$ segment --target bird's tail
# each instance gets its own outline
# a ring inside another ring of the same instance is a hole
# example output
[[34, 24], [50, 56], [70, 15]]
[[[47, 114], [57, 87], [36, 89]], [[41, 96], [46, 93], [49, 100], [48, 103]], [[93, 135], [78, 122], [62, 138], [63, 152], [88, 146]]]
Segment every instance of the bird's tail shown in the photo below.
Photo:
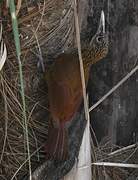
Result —
[[59, 161], [61, 161], [66, 159], [68, 154], [68, 135], [66, 127], [62, 126], [61, 126], [58, 128], [50, 127], [49, 129], [47, 142], [46, 147], [46, 153], [47, 159], [61, 160]]

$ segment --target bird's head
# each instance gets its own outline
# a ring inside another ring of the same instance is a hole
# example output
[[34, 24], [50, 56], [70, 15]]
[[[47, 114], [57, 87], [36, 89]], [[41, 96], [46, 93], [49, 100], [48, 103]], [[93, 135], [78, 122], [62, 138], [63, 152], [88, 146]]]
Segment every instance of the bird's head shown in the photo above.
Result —
[[90, 43], [91, 48], [93, 49], [94, 55], [97, 60], [97, 61], [103, 58], [107, 55], [108, 51], [108, 32], [105, 32], [105, 16], [103, 11], [102, 10], [101, 15], [98, 29], [96, 33], [91, 40]]

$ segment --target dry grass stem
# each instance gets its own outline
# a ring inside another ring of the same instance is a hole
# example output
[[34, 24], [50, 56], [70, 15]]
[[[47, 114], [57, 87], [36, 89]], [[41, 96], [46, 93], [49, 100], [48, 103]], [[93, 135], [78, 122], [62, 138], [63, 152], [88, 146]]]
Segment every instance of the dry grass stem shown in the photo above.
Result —
[[122, 85], [138, 70], [138, 65], [132, 69], [131, 72], [128, 73], [122, 80], [117, 83], [117, 85], [116, 85], [106, 94], [102, 97], [99, 101], [89, 108], [89, 112], [90, 112], [103, 102], [104, 100], [114, 92]]
[[[119, 163], [105, 162], [95, 162], [97, 163], [92, 163], [92, 165], [101, 166], [115, 167], [126, 168], [136, 168], [137, 169], [138, 168], [138, 164], [131, 164]], [[84, 166], [84, 168], [85, 168], [85, 167]]]
[[84, 102], [85, 116], [87, 121], [89, 118], [89, 112], [87, 99], [86, 90], [85, 80], [84, 71], [82, 56], [81, 51], [80, 35], [79, 24], [77, 10], [77, 4], [76, 0], [74, 0], [74, 10], [75, 22], [76, 36], [78, 51], [80, 66], [81, 79], [82, 83], [83, 94]]
[[110, 156], [112, 156], [123, 152], [129, 150], [133, 148], [136, 148], [138, 145], [137, 144], [134, 144], [127, 146], [119, 149], [108, 154]]

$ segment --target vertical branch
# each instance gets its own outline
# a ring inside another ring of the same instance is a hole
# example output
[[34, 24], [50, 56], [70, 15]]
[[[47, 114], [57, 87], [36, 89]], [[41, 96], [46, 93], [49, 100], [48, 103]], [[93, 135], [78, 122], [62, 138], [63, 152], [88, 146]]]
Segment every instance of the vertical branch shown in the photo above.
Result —
[[76, 37], [78, 49], [79, 60], [80, 64], [80, 70], [81, 78], [83, 93], [84, 103], [84, 107], [86, 120], [90, 119], [89, 118], [89, 110], [87, 101], [86, 88], [85, 82], [84, 69], [82, 57], [81, 51], [80, 36], [79, 24], [77, 10], [77, 4], [76, 0], [74, 0], [74, 9], [75, 21]]

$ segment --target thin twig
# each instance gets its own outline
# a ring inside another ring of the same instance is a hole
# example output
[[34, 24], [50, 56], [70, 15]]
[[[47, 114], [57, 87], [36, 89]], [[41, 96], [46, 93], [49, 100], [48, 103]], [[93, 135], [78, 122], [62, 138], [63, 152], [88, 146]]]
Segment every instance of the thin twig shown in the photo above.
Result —
[[28, 160], [39, 151], [44, 145], [43, 145], [37, 149], [31, 154], [30, 153], [30, 157], [27, 158], [21, 165], [14, 174], [11, 179], [11, 180], [15, 180], [14, 179], [23, 166], [28, 162], [26, 161], [30, 161]]
[[8, 128], [8, 114], [7, 101], [7, 97], [5, 93], [3, 82], [3, 78], [1, 76], [1, 80], [3, 87], [3, 95], [4, 103], [5, 109], [4, 107], [5, 111], [5, 133], [3, 146], [1, 155], [0, 159], [0, 163], [1, 163], [3, 159], [3, 155], [5, 150], [7, 140], [8, 132], [7, 134]]
[[92, 163], [92, 165], [101, 166], [105, 166], [116, 167], [129, 168], [138, 168], [138, 164], [127, 164], [121, 163], [107, 162], [95, 162], [97, 163]]
[[120, 81], [106, 94], [102, 97], [99, 101], [89, 108], [89, 112], [90, 112], [103, 102], [103, 101], [115, 91], [123, 84], [138, 70], [138, 65], [129, 72], [131, 73], [129, 73]]
[[[31, 111], [28, 116], [28, 122], [30, 122], [33, 112], [38, 104], [40, 102], [36, 102], [38, 103], [35, 103]], [[32, 127], [33, 136], [35, 141], [36, 146], [36, 150], [38, 147], [38, 140], [37, 139], [34, 131]], [[40, 152], [37, 153], [38, 161], [40, 160], [39, 153]]]
[[108, 155], [108, 156], [112, 156], [116, 154], [121, 153], [124, 151], [130, 150], [130, 149], [138, 147], [137, 146], [137, 144], [133, 144], [126, 147], [124, 147], [115, 151], [114, 151], [109, 154]]
[[[44, 0], [42, 12], [42, 14], [40, 18], [40, 20], [34, 32], [34, 33], [30, 39], [27, 43], [28, 44], [29, 42], [30, 44], [34, 36], [36, 36], [38, 29], [39, 31], [40, 26], [42, 23], [45, 10], [46, 6], [46, 4], [45, 0]], [[25, 43], [24, 46], [26, 45]]]
[[134, 157], [134, 153], [135, 155], [138, 149], [138, 147], [136, 147], [130, 155], [123, 161], [124, 163], [128, 161], [133, 155]]
[[40, 63], [43, 73], [45, 72], [45, 69], [43, 59], [42, 53], [39, 41], [37, 35], [37, 30], [34, 30], [33, 23], [32, 25], [33, 33], [35, 37], [37, 43], [39, 54], [38, 55]]

